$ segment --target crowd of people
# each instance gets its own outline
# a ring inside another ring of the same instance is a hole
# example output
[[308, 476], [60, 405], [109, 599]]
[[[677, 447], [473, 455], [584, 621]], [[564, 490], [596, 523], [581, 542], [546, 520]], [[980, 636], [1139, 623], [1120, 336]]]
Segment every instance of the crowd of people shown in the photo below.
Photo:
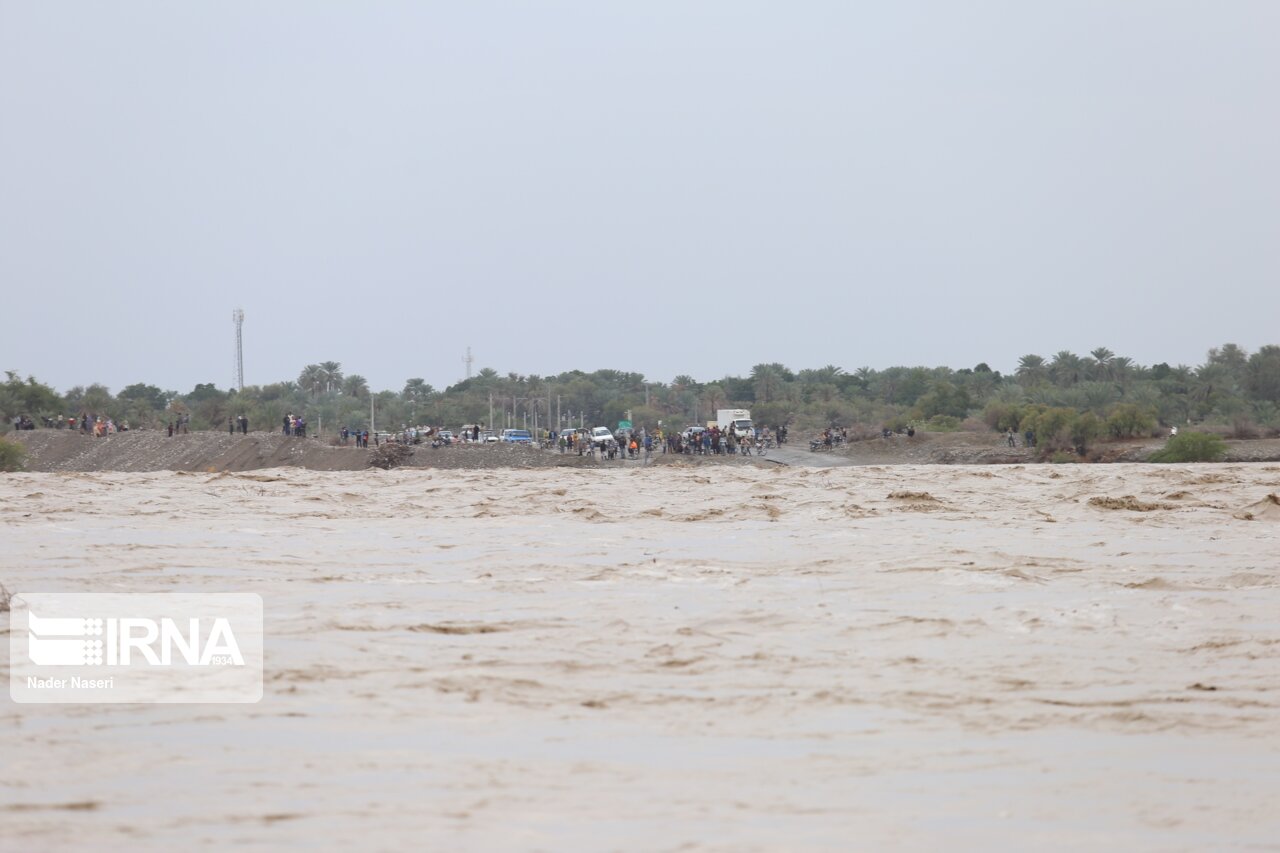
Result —
[[779, 441], [785, 434], [785, 426], [773, 432], [767, 427], [760, 430], [739, 432], [732, 425], [727, 429], [721, 429], [717, 424], [704, 429], [691, 429], [667, 436], [665, 451], [695, 455], [739, 455], [746, 456], [762, 452]]
[[[42, 417], [45, 427], [53, 429], [67, 429], [73, 431], [78, 430], [84, 434], [99, 437], [129, 431], [128, 422], [117, 422], [109, 416], [101, 416], [95, 413], [82, 413], [81, 417], [69, 416], [64, 418], [60, 415], [53, 417]], [[12, 428], [17, 431], [34, 431], [37, 427], [35, 421], [27, 415], [20, 415], [12, 419]]]
[[305, 437], [307, 424], [304, 418], [300, 415], [296, 416], [292, 413], [288, 413], [282, 417], [282, 430], [284, 435], [289, 435], [297, 437]]
[[708, 428], [692, 427], [682, 432], [665, 432], [660, 428], [651, 433], [643, 428], [636, 430], [622, 430], [602, 440], [583, 431], [568, 431], [550, 434], [550, 446], [558, 448], [560, 453], [597, 454], [606, 460], [648, 458], [653, 452], [695, 455], [749, 456], [754, 454], [762, 455], [767, 448], [782, 444], [786, 438], [786, 427], [779, 427], [772, 431], [768, 428], [741, 433], [731, 426], [726, 430], [714, 425]]
[[351, 431], [348, 427], [344, 426], [340, 432], [340, 437], [342, 445], [346, 446], [350, 440], [354, 438], [356, 448], [368, 448], [369, 437], [370, 435], [368, 429]]

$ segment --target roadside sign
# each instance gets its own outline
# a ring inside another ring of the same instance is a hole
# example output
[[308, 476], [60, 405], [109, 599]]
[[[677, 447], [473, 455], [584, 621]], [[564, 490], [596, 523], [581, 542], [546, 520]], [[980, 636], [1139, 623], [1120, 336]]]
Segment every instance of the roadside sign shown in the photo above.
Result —
[[622, 430], [632, 429], [632, 422], [629, 420], [620, 420], [618, 423], [617, 429]]

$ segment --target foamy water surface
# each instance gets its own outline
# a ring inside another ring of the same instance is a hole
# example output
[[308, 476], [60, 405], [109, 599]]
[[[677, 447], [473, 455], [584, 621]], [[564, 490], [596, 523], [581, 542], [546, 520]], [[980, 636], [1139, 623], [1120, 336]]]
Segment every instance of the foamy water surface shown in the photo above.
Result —
[[707, 466], [609, 470], [318, 472], [279, 469], [239, 474], [28, 474], [0, 476], [0, 581], [12, 592], [259, 592], [266, 603], [266, 694], [259, 705], [13, 705], [1, 707], [0, 849], [240, 847], [697, 850], [1017, 847], [1142, 849], [1275, 848], [1280, 830], [1280, 508], [1265, 499], [1280, 490], [1280, 467], [1264, 465], [803, 468]]

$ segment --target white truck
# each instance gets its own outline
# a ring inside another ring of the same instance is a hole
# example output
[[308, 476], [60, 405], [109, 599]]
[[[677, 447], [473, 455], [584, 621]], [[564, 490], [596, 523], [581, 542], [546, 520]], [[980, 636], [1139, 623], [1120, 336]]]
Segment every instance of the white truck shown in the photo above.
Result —
[[728, 431], [731, 426], [737, 434], [750, 434], [754, 437], [754, 429], [749, 410], [741, 409], [718, 409], [716, 423], [722, 432]]

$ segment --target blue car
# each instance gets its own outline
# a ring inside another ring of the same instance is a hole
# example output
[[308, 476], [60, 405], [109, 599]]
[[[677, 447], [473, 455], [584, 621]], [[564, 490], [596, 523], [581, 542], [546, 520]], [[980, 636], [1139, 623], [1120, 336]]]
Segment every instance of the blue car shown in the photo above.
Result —
[[507, 429], [502, 432], [501, 442], [531, 444], [533, 440], [530, 431], [521, 429]]

